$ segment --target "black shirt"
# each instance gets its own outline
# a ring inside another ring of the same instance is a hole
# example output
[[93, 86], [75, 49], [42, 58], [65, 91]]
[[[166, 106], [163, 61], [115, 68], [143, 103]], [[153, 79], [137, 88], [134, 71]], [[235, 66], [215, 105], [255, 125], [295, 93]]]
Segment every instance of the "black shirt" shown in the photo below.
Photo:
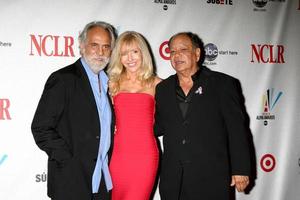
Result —
[[176, 81], [176, 93], [177, 99], [179, 106], [180, 109], [182, 113], [183, 118], [185, 119], [187, 111], [191, 101], [192, 97], [194, 94], [198, 86], [197, 82], [198, 83], [200, 79], [201, 67], [195, 74], [191, 76], [193, 81], [193, 85], [191, 89], [190, 90], [186, 96], [180, 85], [179, 81], [178, 76], [175, 77]]

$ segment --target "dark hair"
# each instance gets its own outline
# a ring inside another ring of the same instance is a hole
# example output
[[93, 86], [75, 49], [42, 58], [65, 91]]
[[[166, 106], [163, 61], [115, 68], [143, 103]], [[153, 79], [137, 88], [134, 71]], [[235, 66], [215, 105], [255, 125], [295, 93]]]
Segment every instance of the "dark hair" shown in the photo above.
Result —
[[204, 44], [202, 40], [197, 34], [190, 32], [180, 32], [174, 35], [169, 39], [168, 45], [170, 48], [170, 45], [175, 37], [182, 35], [184, 35], [188, 37], [191, 41], [193, 49], [200, 48], [200, 58], [198, 62], [199, 67], [201, 65], [202, 65], [205, 59], [205, 53]]

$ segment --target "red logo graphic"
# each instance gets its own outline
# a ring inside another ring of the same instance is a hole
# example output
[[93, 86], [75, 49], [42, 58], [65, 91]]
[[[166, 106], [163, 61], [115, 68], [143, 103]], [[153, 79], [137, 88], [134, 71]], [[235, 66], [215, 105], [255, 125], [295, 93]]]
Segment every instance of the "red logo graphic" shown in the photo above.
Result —
[[0, 120], [11, 120], [10, 114], [8, 108], [10, 107], [10, 103], [9, 99], [0, 99]]
[[170, 50], [168, 46], [168, 41], [164, 41], [160, 46], [159, 51], [161, 57], [165, 60], [170, 60]]
[[[256, 44], [251, 44], [252, 52], [252, 58], [251, 62], [266, 63], [285, 63], [284, 58], [284, 46], [282, 45], [276, 45], [276, 46], [268, 44], [260, 45], [262, 44], [254, 45]], [[277, 55], [276, 53], [275, 51], [277, 51]]]
[[35, 56], [37, 52], [38, 56], [40, 56], [45, 55], [43, 56], [69, 57], [75, 57], [73, 48], [74, 42], [74, 38], [70, 36], [59, 36], [45, 35], [47, 36], [40, 35], [36, 36], [34, 35], [30, 35], [31, 41], [31, 47], [30, 54], [28, 55]]
[[269, 154], [265, 154], [261, 159], [260, 161], [260, 165], [263, 171], [267, 172], [271, 172], [275, 167], [276, 163], [275, 157], [273, 155]]

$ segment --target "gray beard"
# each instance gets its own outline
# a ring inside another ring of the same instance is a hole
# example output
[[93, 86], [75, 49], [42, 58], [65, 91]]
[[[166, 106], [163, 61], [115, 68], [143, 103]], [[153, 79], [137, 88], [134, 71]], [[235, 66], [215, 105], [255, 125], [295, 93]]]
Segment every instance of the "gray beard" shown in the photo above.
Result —
[[105, 68], [108, 63], [108, 60], [107, 62], [102, 64], [103, 65], [93, 65], [89, 64], [90, 69], [94, 72], [94, 73], [99, 74], [99, 72]]
[[89, 67], [95, 74], [99, 74], [100, 71], [104, 69], [107, 65], [109, 61], [109, 58], [107, 58], [105, 62], [102, 62], [104, 63], [100, 65], [96, 65], [92, 63], [86, 58], [84, 57], [85, 60]]

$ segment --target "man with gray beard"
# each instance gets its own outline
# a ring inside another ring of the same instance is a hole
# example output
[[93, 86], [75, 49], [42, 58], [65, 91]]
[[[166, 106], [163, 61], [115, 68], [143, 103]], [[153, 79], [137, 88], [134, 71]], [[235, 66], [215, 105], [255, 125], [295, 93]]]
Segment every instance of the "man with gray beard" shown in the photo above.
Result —
[[82, 57], [74, 63], [51, 74], [46, 83], [33, 120], [31, 129], [36, 143], [40, 149], [46, 152], [48, 156], [48, 196], [54, 200], [86, 200], [97, 199], [106, 200], [110, 199], [110, 191], [112, 188], [111, 177], [108, 168], [108, 164], [111, 151], [111, 143], [113, 135], [114, 121], [113, 113], [111, 104], [107, 89], [108, 79], [103, 69], [105, 68], [108, 63], [115, 40], [115, 32], [113, 27], [107, 23], [98, 21], [87, 24], [79, 36], [79, 46]]

